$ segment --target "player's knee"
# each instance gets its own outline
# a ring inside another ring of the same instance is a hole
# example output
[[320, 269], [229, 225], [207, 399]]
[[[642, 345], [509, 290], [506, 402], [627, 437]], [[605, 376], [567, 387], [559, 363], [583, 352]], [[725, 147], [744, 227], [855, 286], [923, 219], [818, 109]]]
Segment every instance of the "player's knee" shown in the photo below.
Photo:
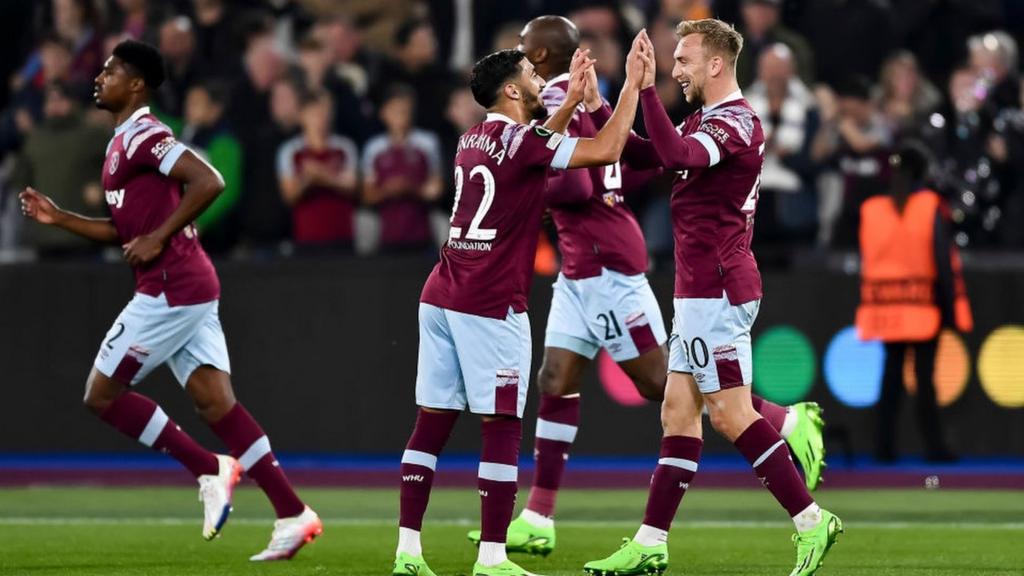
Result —
[[93, 413], [98, 416], [103, 414], [109, 407], [121, 392], [120, 388], [114, 389], [109, 386], [105, 386], [100, 380], [94, 372], [87, 378], [83, 400], [84, 406]]
[[236, 402], [231, 385], [226, 373], [210, 370], [197, 369], [189, 379], [186, 385], [186, 389], [193, 401], [194, 406], [197, 412], [203, 420], [209, 423], [218, 421], [232, 409]]
[[679, 399], [669, 395], [663, 400], [661, 410], [661, 421], [665, 436], [676, 436], [674, 435], [697, 437], [702, 437], [702, 426], [700, 414]]
[[735, 441], [750, 423], [750, 415], [745, 412], [734, 410], [728, 410], [720, 407], [716, 407], [712, 402], [708, 402], [708, 414], [712, 427], [720, 434], [730, 441]]
[[538, 388], [542, 394], [552, 396], [563, 396], [577, 391], [571, 390], [572, 385], [557, 362], [549, 361], [545, 361], [542, 365], [538, 373]]

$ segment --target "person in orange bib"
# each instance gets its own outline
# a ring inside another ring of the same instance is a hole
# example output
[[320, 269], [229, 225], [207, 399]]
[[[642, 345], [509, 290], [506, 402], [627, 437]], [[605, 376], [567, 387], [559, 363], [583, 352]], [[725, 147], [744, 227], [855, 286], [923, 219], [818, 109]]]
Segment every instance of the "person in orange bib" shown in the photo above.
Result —
[[926, 459], [933, 461], [951, 461], [957, 459], [946, 444], [938, 412], [933, 376], [938, 339], [942, 328], [948, 326], [967, 333], [974, 326], [962, 276], [959, 254], [951, 239], [949, 213], [943, 199], [925, 185], [931, 162], [927, 149], [919, 142], [907, 141], [889, 158], [892, 169], [889, 193], [868, 198], [861, 206], [860, 242], [861, 254], [861, 299], [856, 315], [856, 327], [861, 340], [882, 340], [886, 352], [879, 412], [876, 457], [883, 462], [896, 459], [896, 423], [904, 389], [903, 374], [907, 348], [913, 350], [914, 368], [917, 383], [916, 408]]

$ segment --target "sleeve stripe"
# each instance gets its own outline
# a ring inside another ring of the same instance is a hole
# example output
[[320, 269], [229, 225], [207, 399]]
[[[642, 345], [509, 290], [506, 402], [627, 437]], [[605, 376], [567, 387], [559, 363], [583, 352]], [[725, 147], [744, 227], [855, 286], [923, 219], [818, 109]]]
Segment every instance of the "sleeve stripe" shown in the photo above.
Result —
[[557, 169], [567, 169], [579, 139], [572, 137], [564, 137], [561, 143], [556, 150], [551, 162], [551, 167]]
[[702, 144], [709, 154], [710, 160], [709, 167], [714, 166], [720, 162], [721, 158], [721, 154], [717, 145], [711, 137], [711, 136], [703, 132], [697, 132], [691, 135], [697, 141]]
[[187, 148], [184, 144], [177, 142], [164, 156], [159, 166], [159, 171], [166, 176], [169, 174], [174, 165]]
[[126, 155], [126, 159], [131, 159], [140, 145], [150, 137], [161, 132], [166, 132], [166, 129], [159, 125], [156, 125], [146, 130], [136, 134], [131, 137], [130, 142], [127, 147]]

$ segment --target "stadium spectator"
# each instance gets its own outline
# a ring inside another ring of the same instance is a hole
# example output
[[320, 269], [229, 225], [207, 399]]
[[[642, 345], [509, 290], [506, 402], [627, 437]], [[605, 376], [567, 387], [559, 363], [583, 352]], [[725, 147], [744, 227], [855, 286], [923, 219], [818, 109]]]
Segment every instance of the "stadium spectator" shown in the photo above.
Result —
[[389, 91], [380, 108], [380, 118], [387, 131], [370, 139], [367, 144], [362, 161], [363, 189], [364, 201], [375, 208], [380, 220], [379, 248], [386, 251], [423, 249], [433, 244], [430, 213], [433, 202], [439, 198], [442, 191], [441, 162], [441, 148], [436, 134], [416, 128], [412, 121], [417, 96], [410, 86], [395, 85]]
[[121, 10], [115, 13], [117, 17], [117, 24], [111, 28], [119, 31], [119, 35], [123, 38], [127, 38], [150, 41], [152, 32], [151, 28], [156, 7], [147, 0], [116, 0], [117, 7]]
[[743, 0], [741, 14], [742, 18], [739, 28], [744, 37], [744, 45], [737, 62], [737, 78], [742, 88], [751, 84], [757, 75], [761, 53], [767, 48], [775, 44], [780, 43], [788, 47], [791, 51], [798, 75], [806, 85], [810, 85], [814, 78], [814, 60], [812, 51], [806, 39], [798, 33], [785, 27], [779, 19], [783, 0]]
[[356, 202], [358, 156], [352, 140], [330, 133], [332, 104], [329, 93], [322, 89], [308, 95], [302, 105], [300, 116], [302, 133], [282, 145], [278, 154], [277, 169], [282, 197], [285, 203], [291, 207], [293, 240], [304, 248], [351, 248], [354, 236], [353, 215]]
[[758, 79], [745, 93], [750, 104], [760, 117], [766, 145], [760, 187], [754, 241], [761, 246], [763, 242], [776, 243], [782, 241], [809, 241], [813, 236], [817, 222], [816, 198], [811, 187], [815, 169], [811, 159], [811, 148], [820, 123], [814, 95], [796, 74], [795, 54], [784, 44], [774, 44], [763, 49], [759, 58]]
[[245, 158], [251, 159], [256, 165], [244, 165], [245, 181], [244, 197], [239, 206], [240, 218], [240, 234], [246, 248], [259, 250], [277, 246], [289, 236], [290, 224], [289, 209], [283, 200], [279, 189], [277, 172], [275, 168], [279, 150], [284, 143], [297, 135], [301, 129], [301, 99], [305, 91], [297, 80], [285, 77], [276, 81], [271, 89], [270, 108], [271, 121], [257, 128], [253, 142], [245, 152]]
[[333, 112], [334, 122], [334, 132], [350, 137], [358, 143], [364, 142], [369, 136], [372, 130], [370, 123], [364, 114], [362, 101], [352, 88], [349, 82], [339, 76], [332, 67], [331, 56], [328, 46], [314, 35], [308, 35], [299, 42], [298, 63], [304, 74], [307, 90], [314, 90], [323, 87], [331, 93], [335, 108]]
[[[95, 3], [91, 0], [53, 0], [53, 31], [72, 47], [72, 58], [67, 80], [73, 85], [82, 85], [91, 86], [94, 78], [102, 66], [104, 57], [100, 16]], [[32, 69], [34, 62], [30, 59], [27, 69]]]
[[156, 92], [154, 102], [159, 111], [165, 116], [180, 119], [184, 112], [185, 93], [189, 87], [198, 82], [198, 69], [195, 59], [195, 35], [192, 22], [187, 16], [176, 15], [167, 19], [160, 25], [158, 33], [158, 46], [165, 60], [167, 76], [165, 81]]
[[45, 87], [55, 82], [65, 82], [69, 80], [73, 54], [69, 43], [56, 34], [47, 34], [41, 40], [36, 55], [32, 58], [38, 58], [38, 71], [30, 76], [26, 75], [28, 67], [13, 80], [13, 92], [10, 105], [0, 118], [0, 154], [19, 148], [23, 139], [43, 116], [43, 103], [45, 95]]
[[[106, 127], [90, 124], [66, 84], [52, 83], [46, 88], [43, 120], [28, 136], [20, 153], [11, 180], [12, 187], [19, 190], [29, 185], [49, 195], [61, 208], [84, 215], [103, 216], [105, 203], [102, 188], [98, 179], [104, 162], [104, 153], [110, 134]], [[44, 257], [69, 256], [93, 253], [98, 249], [88, 240], [53, 227], [27, 226], [25, 244], [35, 249]]]
[[241, 145], [226, 122], [224, 111], [229, 99], [229, 88], [224, 82], [211, 80], [194, 86], [188, 90], [185, 107], [185, 123], [180, 135], [180, 140], [189, 145], [193, 151], [199, 154], [221, 173], [224, 179], [224, 189], [213, 202], [195, 221], [201, 235], [204, 248], [210, 252], [224, 252], [232, 246], [236, 239], [235, 211], [240, 200], [242, 185], [242, 154]]
[[910, 52], [901, 50], [890, 56], [883, 65], [880, 83], [876, 90], [878, 105], [888, 124], [894, 139], [911, 138], [933, 141], [938, 131], [932, 116], [942, 104], [942, 94], [921, 74], [916, 57]]
[[383, 65], [380, 78], [381, 82], [372, 95], [375, 102], [380, 102], [389, 86], [395, 82], [417, 87], [417, 104], [414, 122], [421, 127], [436, 132], [443, 123], [443, 116], [437, 112], [444, 109], [450, 92], [459, 82], [456, 76], [437, 61], [437, 44], [433, 28], [427, 19], [412, 19], [401, 24], [394, 34], [395, 51], [394, 58]]
[[444, 189], [449, 197], [445, 197], [445, 204], [450, 205], [454, 195], [454, 187], [452, 167], [457, 149], [458, 140], [464, 133], [484, 119], [485, 111], [474, 99], [471, 90], [467, 87], [458, 87], [451, 93], [445, 111], [445, 122], [439, 134], [442, 151], [442, 168], [441, 172], [445, 182]]
[[858, 335], [863, 340], [882, 340], [885, 345], [885, 359], [881, 397], [878, 404], [878, 424], [875, 457], [884, 462], [894, 461], [898, 455], [896, 427], [904, 389], [904, 368], [908, 350], [912, 350], [916, 388], [916, 408], [926, 459], [933, 461], [950, 461], [955, 459], [946, 442], [937, 407], [934, 380], [935, 357], [942, 326], [951, 327], [961, 332], [969, 332], [974, 325], [964, 283], [960, 273], [960, 258], [951, 238], [948, 212], [940, 196], [929, 188], [930, 155], [921, 142], [909, 141], [899, 147], [889, 160], [893, 169], [888, 193], [875, 196], [864, 202], [859, 232], [862, 276], [861, 301], [856, 318]]
[[1018, 63], [1018, 46], [1012, 36], [1002, 31], [992, 31], [982, 35], [972, 36], [968, 41], [970, 64], [979, 78], [979, 89], [984, 91], [985, 105], [993, 116], [1001, 110], [1020, 107], [1020, 78], [1017, 71]]
[[831, 244], [837, 248], [850, 249], [855, 248], [859, 226], [860, 204], [868, 197], [881, 191], [888, 171], [888, 157], [892, 142], [890, 133], [884, 118], [871, 99], [872, 84], [866, 77], [854, 76], [844, 81], [837, 90], [837, 113], [833, 121], [823, 123], [823, 134], [818, 143], [831, 159], [831, 164], [843, 178], [842, 199], [837, 220], [831, 234]]

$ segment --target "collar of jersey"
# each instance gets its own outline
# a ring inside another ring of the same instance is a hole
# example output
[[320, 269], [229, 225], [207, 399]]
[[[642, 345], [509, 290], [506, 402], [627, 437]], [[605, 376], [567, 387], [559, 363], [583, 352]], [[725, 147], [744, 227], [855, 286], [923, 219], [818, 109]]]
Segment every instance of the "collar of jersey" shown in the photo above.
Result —
[[560, 74], [551, 79], [546, 81], [545, 86], [568, 80], [570, 78], [570, 74], [567, 72]]
[[517, 124], [517, 122], [509, 117], [502, 114], [493, 112], [488, 112], [485, 121], [489, 122], [496, 121], [504, 122], [510, 124]]
[[150, 106], [143, 106], [138, 109], [127, 119], [117, 127], [115, 129], [115, 135], [120, 134], [126, 130], [140, 118], [145, 115], [150, 114]]
[[705, 113], [716, 108], [722, 104], [728, 102], [736, 100], [743, 98], [742, 90], [737, 90], [732, 93], [726, 96], [725, 98], [718, 102], [709, 106], [702, 106], [702, 113]]

